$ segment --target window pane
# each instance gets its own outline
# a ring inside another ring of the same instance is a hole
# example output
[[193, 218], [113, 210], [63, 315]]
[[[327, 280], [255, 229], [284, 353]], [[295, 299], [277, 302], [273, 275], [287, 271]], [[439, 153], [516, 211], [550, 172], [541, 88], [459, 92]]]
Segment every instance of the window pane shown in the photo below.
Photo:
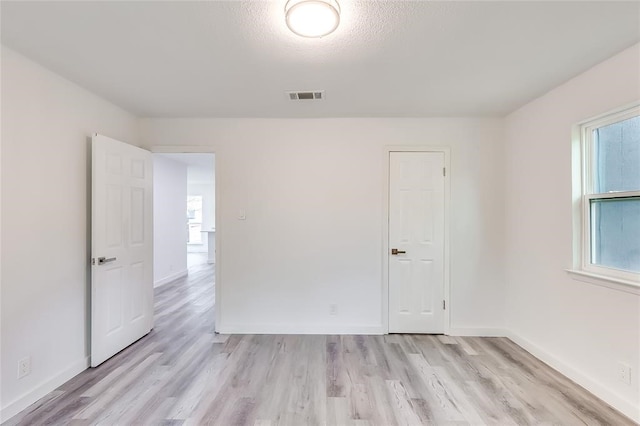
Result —
[[626, 120], [598, 128], [593, 131], [595, 161], [594, 188], [594, 193], [605, 193], [613, 191], [625, 191], [640, 190], [640, 115]]
[[628, 198], [606, 199], [592, 199], [590, 208], [592, 229], [591, 238], [591, 262], [597, 265], [635, 272], [640, 272], [640, 197]]

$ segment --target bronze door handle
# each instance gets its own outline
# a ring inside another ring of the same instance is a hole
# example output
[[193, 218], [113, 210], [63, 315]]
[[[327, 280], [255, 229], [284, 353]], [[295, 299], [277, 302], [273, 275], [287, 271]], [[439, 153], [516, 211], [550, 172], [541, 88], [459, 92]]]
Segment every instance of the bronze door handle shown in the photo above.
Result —
[[392, 248], [391, 250], [391, 254], [394, 255], [402, 254], [406, 254], [406, 251], [399, 250], [395, 248]]

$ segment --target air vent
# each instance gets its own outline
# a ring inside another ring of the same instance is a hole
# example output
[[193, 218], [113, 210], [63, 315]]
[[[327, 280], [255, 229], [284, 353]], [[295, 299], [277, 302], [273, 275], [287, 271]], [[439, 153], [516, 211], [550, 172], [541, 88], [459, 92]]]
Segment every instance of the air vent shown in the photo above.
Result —
[[286, 93], [290, 100], [294, 101], [305, 100], [309, 101], [316, 100], [320, 100], [324, 99], [324, 91], [291, 91]]

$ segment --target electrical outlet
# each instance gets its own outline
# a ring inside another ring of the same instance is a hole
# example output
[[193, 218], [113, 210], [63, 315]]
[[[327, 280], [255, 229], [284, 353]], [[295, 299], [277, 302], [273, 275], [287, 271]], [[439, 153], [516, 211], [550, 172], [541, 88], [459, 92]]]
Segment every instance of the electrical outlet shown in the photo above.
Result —
[[330, 304], [329, 307], [329, 311], [330, 315], [334, 316], [338, 314], [337, 313], [338, 309], [337, 304]]
[[628, 385], [632, 384], [631, 383], [631, 367], [623, 363], [618, 363], [617, 373], [619, 380]]
[[24, 377], [29, 374], [30, 374], [31, 370], [31, 359], [30, 357], [26, 357], [20, 360], [19, 359], [18, 370], [18, 374], [17, 378], [20, 379]]

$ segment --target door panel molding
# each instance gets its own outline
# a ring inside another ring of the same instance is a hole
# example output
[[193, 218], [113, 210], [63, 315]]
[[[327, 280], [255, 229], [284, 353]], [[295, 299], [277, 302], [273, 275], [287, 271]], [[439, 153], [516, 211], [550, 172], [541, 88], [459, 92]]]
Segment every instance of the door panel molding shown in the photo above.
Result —
[[95, 367], [140, 338], [148, 334], [153, 326], [153, 278], [152, 202], [152, 177], [151, 152], [99, 134], [93, 134], [91, 146], [91, 259], [91, 313], [90, 318], [91, 366]]
[[449, 147], [423, 145], [402, 145], [396, 146], [390, 145], [384, 147], [382, 156], [383, 168], [383, 194], [382, 207], [383, 211], [382, 236], [382, 327], [385, 334], [389, 334], [389, 269], [388, 256], [391, 248], [389, 244], [389, 224], [390, 212], [389, 208], [390, 172], [390, 156], [392, 152], [424, 152], [443, 153], [446, 172], [444, 178], [444, 259], [443, 263], [444, 271], [444, 286], [443, 295], [446, 306], [444, 314], [444, 334], [450, 334], [450, 320], [452, 307], [450, 295], [451, 291], [450, 286], [450, 184], [451, 170], [450, 151]]

